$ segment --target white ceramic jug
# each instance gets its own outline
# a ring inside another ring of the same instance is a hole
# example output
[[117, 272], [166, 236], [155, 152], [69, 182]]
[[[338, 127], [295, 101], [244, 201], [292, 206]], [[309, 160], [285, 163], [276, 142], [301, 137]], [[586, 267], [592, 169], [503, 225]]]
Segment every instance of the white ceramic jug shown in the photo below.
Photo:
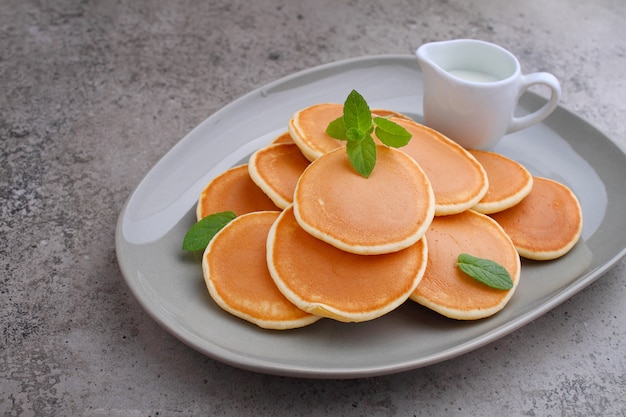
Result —
[[[416, 50], [417, 59], [423, 74], [424, 90], [424, 116], [425, 124], [437, 130], [468, 149], [490, 149], [506, 134], [528, 127], [545, 119], [557, 107], [561, 92], [559, 81], [552, 74], [541, 72], [523, 75], [518, 61], [513, 54], [499, 46], [484, 41], [467, 39], [426, 43]], [[520, 117], [514, 116], [519, 98], [532, 85], [546, 85], [551, 91], [551, 97], [541, 108], [527, 115]]]

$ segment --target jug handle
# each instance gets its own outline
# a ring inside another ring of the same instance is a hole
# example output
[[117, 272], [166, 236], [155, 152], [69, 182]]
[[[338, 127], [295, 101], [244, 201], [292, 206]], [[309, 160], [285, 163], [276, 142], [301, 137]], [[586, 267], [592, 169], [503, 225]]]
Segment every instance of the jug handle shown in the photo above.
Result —
[[508, 134], [528, 127], [542, 121], [554, 111], [557, 106], [561, 96], [561, 88], [558, 79], [552, 74], [544, 72], [538, 72], [526, 75], [522, 75], [518, 97], [520, 97], [529, 88], [534, 85], [545, 85], [552, 91], [549, 100], [540, 108], [534, 112], [521, 117], [513, 117], [511, 122], [507, 130]]

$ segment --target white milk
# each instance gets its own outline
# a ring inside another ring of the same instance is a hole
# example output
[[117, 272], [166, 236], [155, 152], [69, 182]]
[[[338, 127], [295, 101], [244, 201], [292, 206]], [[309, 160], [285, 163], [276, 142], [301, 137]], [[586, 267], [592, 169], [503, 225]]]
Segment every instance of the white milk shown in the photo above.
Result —
[[490, 74], [482, 72], [470, 70], [452, 70], [448, 71], [451, 75], [464, 80], [474, 82], [484, 82], [482, 83], [498, 81], [499, 78]]

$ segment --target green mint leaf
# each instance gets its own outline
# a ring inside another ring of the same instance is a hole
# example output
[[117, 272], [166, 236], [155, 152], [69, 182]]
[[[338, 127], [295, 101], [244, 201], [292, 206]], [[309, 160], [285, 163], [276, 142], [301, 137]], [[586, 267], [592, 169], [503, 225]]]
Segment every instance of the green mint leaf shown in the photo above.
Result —
[[346, 148], [349, 159], [354, 168], [364, 177], [368, 178], [373, 170], [376, 162], [376, 144], [371, 136], [367, 136], [365, 139], [358, 141], [348, 141]]
[[226, 212], [215, 213], [203, 218], [192, 226], [184, 237], [182, 248], [187, 251], [198, 251], [206, 249], [211, 239], [225, 226], [236, 217], [235, 213], [231, 211], [224, 211]]
[[374, 117], [374, 123], [376, 126], [375, 132], [377, 137], [379, 138], [381, 142], [388, 146], [398, 148], [407, 145], [412, 136], [405, 128], [392, 121], [382, 117]]
[[347, 129], [354, 128], [364, 132], [370, 131], [373, 123], [369, 106], [363, 97], [356, 91], [352, 90], [345, 101], [343, 111], [343, 119]]
[[350, 141], [361, 141], [365, 139], [366, 137], [366, 133], [355, 128], [350, 128], [346, 130], [346, 136], [349, 142]]
[[372, 137], [374, 131], [383, 144], [393, 147], [401, 147], [406, 145], [411, 138], [411, 134], [401, 126], [385, 117], [377, 117], [373, 119], [369, 106], [365, 100], [356, 90], [352, 90], [345, 101], [343, 108], [343, 116], [330, 122], [326, 129], [326, 133], [333, 138], [347, 141], [347, 151], [349, 159], [354, 168], [362, 175], [367, 178], [372, 172], [376, 162], [376, 145]]
[[496, 289], [507, 290], [513, 288], [513, 283], [510, 275], [506, 269], [501, 265], [491, 260], [482, 258], [475, 257], [465, 253], [463, 253], [458, 256], [457, 265], [464, 273], [484, 284]]
[[325, 132], [331, 137], [335, 139], [342, 140], [348, 140], [346, 133], [347, 130], [342, 116], [330, 122]]

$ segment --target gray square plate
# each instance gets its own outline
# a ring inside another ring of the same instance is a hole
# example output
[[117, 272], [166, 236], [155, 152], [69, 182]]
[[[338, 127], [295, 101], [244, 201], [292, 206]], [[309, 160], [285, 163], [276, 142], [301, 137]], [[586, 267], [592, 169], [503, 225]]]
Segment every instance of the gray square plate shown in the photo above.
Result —
[[[522, 163], [535, 175], [553, 178], [569, 186], [579, 198], [584, 216], [583, 238], [569, 254], [557, 260], [545, 263], [524, 261], [520, 286], [505, 309], [489, 319], [467, 322], [447, 319], [412, 302], [408, 302], [382, 318], [360, 324], [347, 324], [325, 319], [302, 329], [283, 331], [263, 330], [224, 312], [210, 299], [203, 280], [199, 256], [181, 251], [183, 236], [195, 221], [195, 205], [200, 192], [209, 180], [226, 169], [243, 161], [254, 151], [285, 131], [289, 119], [294, 112], [306, 106], [321, 102], [342, 102], [352, 89], [358, 90], [373, 107], [395, 110], [422, 121], [422, 76], [414, 56], [375, 56], [342, 61], [310, 69], [279, 80], [244, 96], [212, 115], [186, 136], [155, 165], [130, 196], [119, 217], [116, 233], [116, 250], [121, 271], [138, 301], [157, 322], [186, 344], [210, 357], [241, 368], [278, 375], [319, 378], [356, 378], [400, 372], [428, 365], [463, 354], [502, 337], [542, 315], [590, 284], [626, 253], [626, 155], [602, 133], [563, 108], [559, 108], [543, 123], [504, 138], [495, 150]], [[521, 113], [532, 111], [545, 101], [538, 96], [528, 92], [520, 101]]]

